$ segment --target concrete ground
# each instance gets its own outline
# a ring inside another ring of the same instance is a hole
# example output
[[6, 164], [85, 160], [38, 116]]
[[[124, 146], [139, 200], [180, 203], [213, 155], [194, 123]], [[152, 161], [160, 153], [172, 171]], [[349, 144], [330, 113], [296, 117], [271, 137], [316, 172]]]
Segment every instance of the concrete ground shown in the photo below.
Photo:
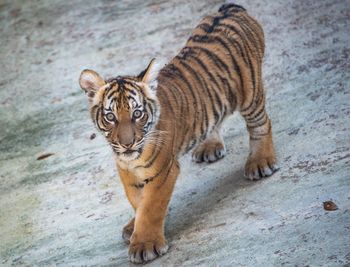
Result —
[[[92, 68], [108, 77], [120, 74], [138, 74], [153, 56], [163, 65], [179, 50], [200, 18], [219, 8], [223, 1], [180, 0], [166, 1], [158, 0], [92, 1], [2, 0], [0, 4], [0, 220], [0, 266], [128, 266], [127, 249], [121, 238], [121, 227], [133, 216], [116, 172], [109, 147], [94, 128], [88, 114], [86, 97], [78, 86], [78, 76], [83, 68]], [[265, 30], [267, 50], [263, 71], [269, 112], [273, 122], [275, 142], [281, 170], [271, 177], [258, 182], [251, 182], [243, 179], [243, 169], [248, 150], [248, 138], [243, 121], [238, 115], [227, 121], [224, 133], [228, 154], [223, 160], [211, 165], [191, 163], [189, 155], [182, 159], [182, 169], [171, 203], [166, 225], [166, 233], [170, 246], [169, 253], [147, 266], [350, 266], [350, 11], [350, 0], [298, 1], [247, 0], [241, 2], [261, 23]], [[331, 199], [339, 208], [334, 211], [324, 210], [323, 202]], [[54, 154], [41, 160], [36, 159], [47, 153]], [[96, 132], [96, 138], [89, 138]]]

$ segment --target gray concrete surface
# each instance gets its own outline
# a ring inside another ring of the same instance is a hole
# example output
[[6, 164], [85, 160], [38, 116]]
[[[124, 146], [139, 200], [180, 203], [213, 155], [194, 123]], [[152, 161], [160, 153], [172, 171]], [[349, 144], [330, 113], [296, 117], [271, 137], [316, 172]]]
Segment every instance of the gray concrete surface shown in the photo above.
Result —
[[[80, 71], [85, 68], [92, 68], [107, 76], [139, 73], [154, 56], [162, 65], [175, 55], [201, 17], [217, 9], [223, 1], [174, 1], [107, 1], [43, 1], [2, 0], [0, 6], [0, 266], [128, 266], [127, 249], [121, 238], [121, 228], [133, 216], [114, 167], [110, 150], [101, 135], [90, 141], [90, 135], [96, 132], [89, 118], [86, 99], [77, 82]], [[350, 1], [337, 0], [313, 1], [286, 1], [248, 0], [240, 2], [262, 23], [265, 30], [267, 50], [264, 68], [264, 77], [268, 100], [268, 109], [273, 122], [276, 147], [281, 170], [272, 177], [258, 182], [246, 181], [243, 177], [243, 169], [248, 150], [248, 138], [243, 121], [237, 115], [227, 121], [224, 135], [229, 154], [222, 160], [212, 165], [190, 163], [188, 156], [182, 159], [182, 170], [171, 203], [166, 225], [166, 233], [170, 246], [169, 253], [148, 266], [346, 266], [350, 261]], [[339, 206], [337, 211], [323, 210], [323, 201], [332, 200]], [[42, 153], [55, 153], [44, 160], [36, 160]]]

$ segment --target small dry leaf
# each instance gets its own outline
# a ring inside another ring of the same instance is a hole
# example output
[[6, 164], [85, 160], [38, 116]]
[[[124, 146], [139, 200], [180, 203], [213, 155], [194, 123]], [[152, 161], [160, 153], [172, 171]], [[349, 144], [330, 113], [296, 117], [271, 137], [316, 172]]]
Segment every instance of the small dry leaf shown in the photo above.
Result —
[[90, 135], [90, 140], [91, 140], [95, 139], [96, 135], [97, 134], [93, 133]]
[[42, 160], [47, 158], [55, 154], [53, 153], [44, 153], [40, 155], [37, 157], [37, 160]]
[[333, 211], [338, 209], [337, 205], [332, 201], [325, 201], [324, 203], [323, 201], [323, 206], [325, 210], [329, 211]]

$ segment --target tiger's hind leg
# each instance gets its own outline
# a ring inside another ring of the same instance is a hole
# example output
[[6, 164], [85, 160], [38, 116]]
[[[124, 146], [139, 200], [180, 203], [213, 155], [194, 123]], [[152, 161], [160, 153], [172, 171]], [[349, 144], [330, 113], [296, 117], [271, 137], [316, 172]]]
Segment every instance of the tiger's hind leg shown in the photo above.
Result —
[[265, 110], [265, 97], [261, 87], [260, 95], [253, 99], [254, 103], [244, 110], [241, 110], [241, 113], [245, 119], [250, 138], [250, 152], [245, 167], [245, 175], [248, 179], [257, 180], [264, 177], [268, 177], [278, 170], [272, 136], [272, 127], [271, 122]]
[[219, 129], [216, 129], [209, 135], [210, 136], [206, 139], [196, 147], [192, 154], [192, 159], [196, 162], [198, 163], [203, 162], [211, 163], [216, 161], [224, 157], [226, 153], [226, 151], [224, 143], [222, 137], [221, 137]]

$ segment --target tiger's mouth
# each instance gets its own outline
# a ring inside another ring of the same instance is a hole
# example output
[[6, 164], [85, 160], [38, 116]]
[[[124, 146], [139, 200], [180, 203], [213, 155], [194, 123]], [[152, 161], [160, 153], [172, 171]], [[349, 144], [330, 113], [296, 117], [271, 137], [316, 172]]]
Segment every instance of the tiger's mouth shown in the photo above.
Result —
[[132, 160], [136, 159], [140, 156], [142, 152], [142, 148], [138, 148], [140, 149], [128, 149], [122, 152], [118, 152], [117, 154], [120, 158], [121, 157], [126, 160]]
[[125, 151], [124, 150], [123, 154], [128, 155], [138, 151], [130, 149], [129, 149]]

